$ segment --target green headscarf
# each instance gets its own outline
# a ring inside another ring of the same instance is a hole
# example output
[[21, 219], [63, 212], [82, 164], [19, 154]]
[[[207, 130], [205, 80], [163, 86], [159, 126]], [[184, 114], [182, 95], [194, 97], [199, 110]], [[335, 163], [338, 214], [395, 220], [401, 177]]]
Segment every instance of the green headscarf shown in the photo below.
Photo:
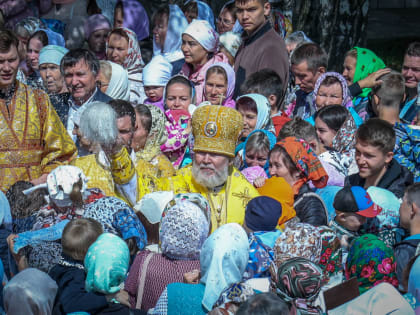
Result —
[[372, 234], [366, 234], [356, 239], [350, 249], [347, 260], [345, 276], [347, 280], [351, 279], [353, 277], [357, 277], [359, 288], [361, 294], [380, 283], [387, 282], [398, 288], [398, 281], [396, 275], [396, 264], [394, 254], [392, 248], [388, 247], [385, 243]]
[[[386, 67], [385, 63], [373, 52], [367, 48], [354, 47], [353, 49], [357, 51], [357, 56], [356, 67], [353, 82], [354, 83], [365, 78], [370, 74], [378, 70]], [[361, 94], [357, 95], [360, 96], [365, 97], [370, 93], [371, 89], [369, 88], [364, 88]]]

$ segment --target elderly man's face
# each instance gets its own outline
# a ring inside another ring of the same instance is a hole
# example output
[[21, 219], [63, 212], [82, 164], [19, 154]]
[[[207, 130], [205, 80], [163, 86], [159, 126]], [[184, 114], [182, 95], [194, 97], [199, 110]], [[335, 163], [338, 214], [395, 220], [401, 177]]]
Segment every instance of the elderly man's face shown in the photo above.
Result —
[[87, 101], [91, 97], [95, 91], [97, 78], [97, 75], [94, 74], [85, 60], [81, 60], [74, 65], [75, 66], [64, 68], [64, 76], [65, 82], [76, 104], [80, 105]]
[[15, 80], [18, 69], [19, 63], [18, 51], [16, 46], [12, 45], [11, 46], [8, 52], [0, 52], [0, 88], [6, 88], [12, 84]]
[[205, 187], [209, 188], [213, 188], [222, 185], [226, 182], [229, 172], [230, 159], [227, 156], [219, 154], [203, 152], [197, 152], [194, 154], [194, 158], [192, 171], [194, 179], [200, 184]]

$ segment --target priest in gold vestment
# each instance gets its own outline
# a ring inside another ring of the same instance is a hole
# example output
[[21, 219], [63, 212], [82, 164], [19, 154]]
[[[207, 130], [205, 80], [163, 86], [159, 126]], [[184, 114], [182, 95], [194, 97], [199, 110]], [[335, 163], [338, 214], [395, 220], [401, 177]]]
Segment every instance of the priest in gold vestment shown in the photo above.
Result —
[[18, 41], [14, 34], [7, 30], [0, 30], [0, 167], [0, 188], [4, 193], [11, 185], [20, 180], [30, 181], [38, 184], [46, 181], [46, 175], [59, 165], [67, 163], [75, 157], [77, 153], [75, 145], [60, 120], [47, 95], [43, 91], [33, 90], [24, 84], [16, 80], [19, 62], [17, 47]]
[[[246, 205], [253, 198], [259, 195], [257, 191], [232, 164], [237, 140], [243, 126], [242, 114], [231, 108], [214, 105], [209, 105], [197, 108], [192, 119], [192, 125], [194, 140], [194, 155], [192, 165], [179, 170], [175, 176], [167, 178], [154, 179], [144, 176], [139, 168], [135, 169], [125, 149], [110, 155], [112, 173], [115, 181], [120, 187], [126, 191], [126, 195], [131, 195], [130, 201], [138, 200], [151, 191], [164, 190], [180, 193], [193, 192], [202, 194], [210, 203], [211, 210], [212, 231], [224, 224], [234, 222], [242, 224], [244, 219]], [[136, 186], [136, 196], [133, 196], [132, 186]]]

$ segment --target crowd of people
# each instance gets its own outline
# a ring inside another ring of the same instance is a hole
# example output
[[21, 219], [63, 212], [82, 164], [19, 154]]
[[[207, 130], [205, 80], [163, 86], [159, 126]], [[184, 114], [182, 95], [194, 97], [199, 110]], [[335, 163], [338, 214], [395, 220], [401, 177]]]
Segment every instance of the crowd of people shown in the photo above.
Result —
[[[148, 14], [139, 0], [0, 0], [2, 24], [0, 32], [0, 314], [93, 314], [414, 314], [420, 310], [420, 207], [420, 41], [409, 44], [401, 61], [401, 72], [388, 68], [381, 58], [368, 48], [352, 47], [342, 58], [343, 71], [328, 68], [328, 56], [322, 47], [292, 25], [290, 17], [269, 0], [230, 0], [216, 15], [204, 1], [188, 0], [182, 6], [167, 4]], [[153, 44], [153, 57], [145, 63], [140, 46], [151, 37]]]

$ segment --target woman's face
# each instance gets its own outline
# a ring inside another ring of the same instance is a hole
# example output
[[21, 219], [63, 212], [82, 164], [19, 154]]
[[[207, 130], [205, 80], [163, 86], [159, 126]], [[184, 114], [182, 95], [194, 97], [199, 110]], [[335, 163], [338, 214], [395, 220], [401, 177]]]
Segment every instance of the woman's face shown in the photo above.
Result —
[[316, 96], [316, 105], [318, 110], [326, 106], [333, 105], [341, 105], [343, 101], [343, 93], [342, 89], [341, 84], [337, 82], [329, 86], [323, 85], [320, 86], [318, 92]]
[[238, 110], [241, 114], [243, 118], [243, 122], [244, 124], [243, 129], [241, 135], [241, 137], [246, 137], [254, 130], [257, 123], [257, 120], [258, 114], [253, 111], [239, 107]]
[[164, 45], [166, 37], [166, 35], [168, 27], [168, 16], [165, 14], [158, 16], [155, 20], [155, 21], [153, 29], [153, 36], [156, 43], [162, 50], [164, 49]]
[[248, 166], [248, 167], [259, 166], [263, 168], [264, 168], [268, 158], [268, 150], [265, 149], [260, 151], [254, 150], [247, 151], [245, 155], [245, 160]]
[[125, 61], [128, 54], [128, 43], [127, 39], [117, 34], [112, 34], [109, 38], [107, 52], [106, 50], [107, 58], [107, 59], [120, 65], [123, 65]]
[[227, 90], [227, 82], [224, 75], [219, 73], [211, 73], [206, 80], [205, 89], [205, 94], [206, 100], [211, 102], [212, 105], [221, 105], [222, 101], [225, 99]]
[[170, 110], [188, 110], [188, 106], [192, 103], [190, 89], [185, 85], [181, 83], [175, 83], [167, 87], [166, 98], [165, 103], [166, 101], [166, 104]]
[[181, 49], [184, 55], [185, 61], [185, 62], [190, 64], [194, 66], [202, 65], [206, 63], [208, 59], [208, 53], [195, 39], [190, 36], [186, 34], [182, 35], [182, 42]]
[[318, 137], [320, 141], [324, 146], [328, 147], [332, 147], [332, 144], [333, 140], [337, 133], [335, 130], [331, 129], [326, 125], [324, 121], [322, 121], [318, 116], [315, 121], [315, 126]]
[[136, 128], [133, 134], [133, 137], [131, 146], [134, 151], [137, 152], [143, 149], [144, 149], [148, 136], [149, 135], [146, 129], [144, 128], [141, 117], [140, 115], [136, 113], [136, 124], [135, 128]]
[[61, 73], [60, 66], [50, 63], [44, 63], [39, 66], [40, 75], [43, 81], [45, 87], [47, 88], [48, 94], [56, 94], [64, 92], [66, 89], [64, 82], [64, 78]]
[[98, 78], [98, 85], [101, 91], [101, 92], [106, 93], [107, 90], [109, 85], [110, 80], [104, 75], [102, 71], [99, 71]]
[[220, 14], [217, 20], [217, 29], [219, 34], [221, 35], [224, 33], [232, 30], [234, 25], [235, 25], [236, 20], [235, 19], [231, 14], [228, 9], [225, 8]]
[[348, 85], [349, 85], [353, 84], [353, 80], [354, 78], [357, 60], [353, 57], [351, 56], [347, 56], [344, 61], [344, 66], [343, 64], [344, 69], [343, 72], [343, 76], [346, 80]]
[[39, 68], [39, 54], [43, 46], [42, 42], [38, 39], [36, 38], [32, 38], [29, 42], [28, 46], [27, 55], [27, 60], [28, 66], [34, 70], [38, 70]]
[[281, 177], [282, 177], [292, 186], [294, 185], [295, 181], [296, 181], [294, 176], [290, 172], [283, 161], [283, 157], [281, 152], [275, 152], [270, 155], [269, 166], [269, 172], [270, 176]]
[[119, 7], [115, 9], [114, 14], [114, 28], [124, 27], [123, 26], [123, 13], [121, 8]]
[[89, 36], [88, 43], [89, 49], [95, 53], [101, 53], [105, 52], [106, 48], [106, 41], [108, 37], [109, 30], [107, 29], [101, 29], [103, 30], [98, 30], [94, 32]]

